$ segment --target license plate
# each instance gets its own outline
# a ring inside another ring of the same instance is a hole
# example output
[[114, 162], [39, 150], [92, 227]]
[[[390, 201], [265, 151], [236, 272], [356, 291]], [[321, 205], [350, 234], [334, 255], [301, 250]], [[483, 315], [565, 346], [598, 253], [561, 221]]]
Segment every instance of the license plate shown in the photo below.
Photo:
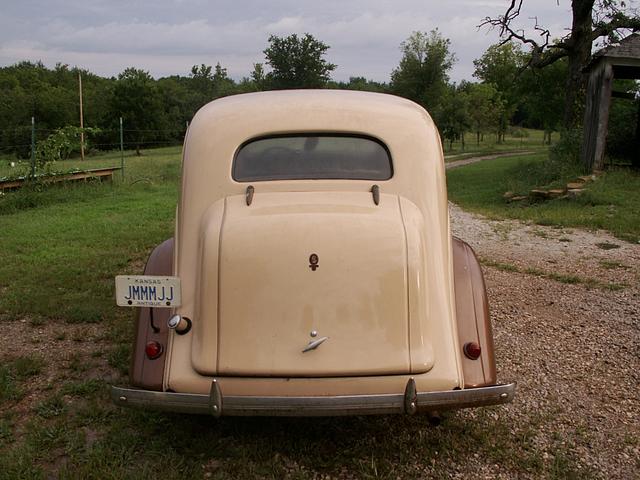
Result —
[[180, 306], [181, 302], [181, 290], [180, 279], [176, 277], [148, 276], [147, 275], [137, 276], [125, 276], [121, 275], [116, 277], [116, 298], [118, 306], [133, 307], [151, 307], [170, 308]]

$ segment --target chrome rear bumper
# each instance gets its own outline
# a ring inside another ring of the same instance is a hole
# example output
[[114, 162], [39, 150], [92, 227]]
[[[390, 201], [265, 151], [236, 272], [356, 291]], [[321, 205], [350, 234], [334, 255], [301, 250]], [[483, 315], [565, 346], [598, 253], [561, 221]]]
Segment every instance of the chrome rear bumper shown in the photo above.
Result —
[[210, 395], [149, 391], [111, 386], [111, 396], [115, 404], [122, 406], [148, 408], [174, 412], [232, 416], [324, 416], [415, 413], [422, 411], [436, 411], [508, 403], [513, 399], [515, 392], [515, 383], [460, 390], [429, 392], [415, 392], [415, 383], [410, 379], [404, 394], [395, 394], [293, 397], [289, 396], [224, 396], [214, 379]]

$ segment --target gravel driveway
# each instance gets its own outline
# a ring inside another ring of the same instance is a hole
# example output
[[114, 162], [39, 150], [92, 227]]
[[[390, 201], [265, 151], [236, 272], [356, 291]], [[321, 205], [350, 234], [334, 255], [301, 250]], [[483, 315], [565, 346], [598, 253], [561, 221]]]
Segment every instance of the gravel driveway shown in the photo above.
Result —
[[[542, 454], [544, 461], [551, 465], [571, 461], [578, 472], [600, 478], [639, 478], [640, 454], [640, 245], [623, 242], [603, 232], [590, 232], [530, 225], [508, 220], [494, 221], [465, 212], [455, 205], [450, 204], [453, 233], [468, 242], [482, 259], [492, 310], [499, 380], [519, 382], [516, 400], [498, 413], [511, 429], [510, 436]], [[479, 475], [510, 477], [509, 472], [478, 462]]]

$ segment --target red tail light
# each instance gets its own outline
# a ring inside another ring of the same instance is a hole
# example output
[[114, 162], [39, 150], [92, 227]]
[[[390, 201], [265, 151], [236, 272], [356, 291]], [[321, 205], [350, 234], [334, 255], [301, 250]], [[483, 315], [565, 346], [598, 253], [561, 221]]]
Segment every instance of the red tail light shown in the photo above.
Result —
[[479, 344], [475, 342], [466, 342], [463, 347], [464, 354], [470, 359], [475, 360], [479, 358], [481, 354], [481, 348]]
[[155, 359], [159, 357], [163, 352], [163, 347], [159, 342], [155, 341], [151, 341], [146, 344], [145, 351], [146, 354], [149, 359]]

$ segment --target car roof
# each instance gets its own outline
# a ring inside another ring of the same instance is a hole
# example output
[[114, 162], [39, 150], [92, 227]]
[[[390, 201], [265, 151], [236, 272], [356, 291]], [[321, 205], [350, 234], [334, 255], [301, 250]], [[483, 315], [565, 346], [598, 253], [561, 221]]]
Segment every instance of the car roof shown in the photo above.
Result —
[[[200, 109], [189, 126], [183, 152], [183, 182], [182, 191], [186, 198], [189, 191], [194, 195], [206, 197], [211, 201], [233, 193], [239, 193], [244, 186], [234, 181], [232, 177], [233, 161], [240, 147], [248, 141], [259, 137], [307, 133], [360, 135], [377, 139], [387, 146], [393, 162], [393, 178], [384, 181], [387, 187], [399, 192], [425, 185], [426, 178], [438, 177], [444, 184], [444, 170], [440, 138], [431, 117], [421, 106], [404, 98], [380, 93], [327, 89], [323, 90], [292, 90], [261, 92], [229, 96], [211, 102]], [[324, 188], [346, 188], [344, 182], [368, 182], [358, 180], [316, 181], [293, 180], [265, 182], [261, 189], [274, 190], [292, 188], [290, 183], [295, 182], [297, 188], [307, 189]], [[423, 192], [415, 192], [421, 197]]]
[[[326, 89], [322, 90], [286, 90], [250, 93], [230, 96], [217, 99], [201, 108], [194, 117], [194, 123], [205, 117], [209, 122], [215, 117], [224, 118], [225, 128], [238, 128], [240, 123], [245, 123], [248, 116], [252, 118], [252, 126], [257, 134], [271, 132], [275, 127], [274, 120], [279, 120], [279, 130], [295, 130], [297, 126], [305, 129], [310, 127], [300, 124], [313, 118], [317, 125], [316, 129], [330, 130], [332, 125], [335, 129], [359, 131], [367, 127], [360, 122], [362, 117], [391, 119], [400, 118], [407, 122], [417, 122], [434, 127], [431, 118], [421, 106], [407, 99], [393, 95], [370, 92]], [[389, 125], [388, 132], [394, 131], [393, 125]]]

